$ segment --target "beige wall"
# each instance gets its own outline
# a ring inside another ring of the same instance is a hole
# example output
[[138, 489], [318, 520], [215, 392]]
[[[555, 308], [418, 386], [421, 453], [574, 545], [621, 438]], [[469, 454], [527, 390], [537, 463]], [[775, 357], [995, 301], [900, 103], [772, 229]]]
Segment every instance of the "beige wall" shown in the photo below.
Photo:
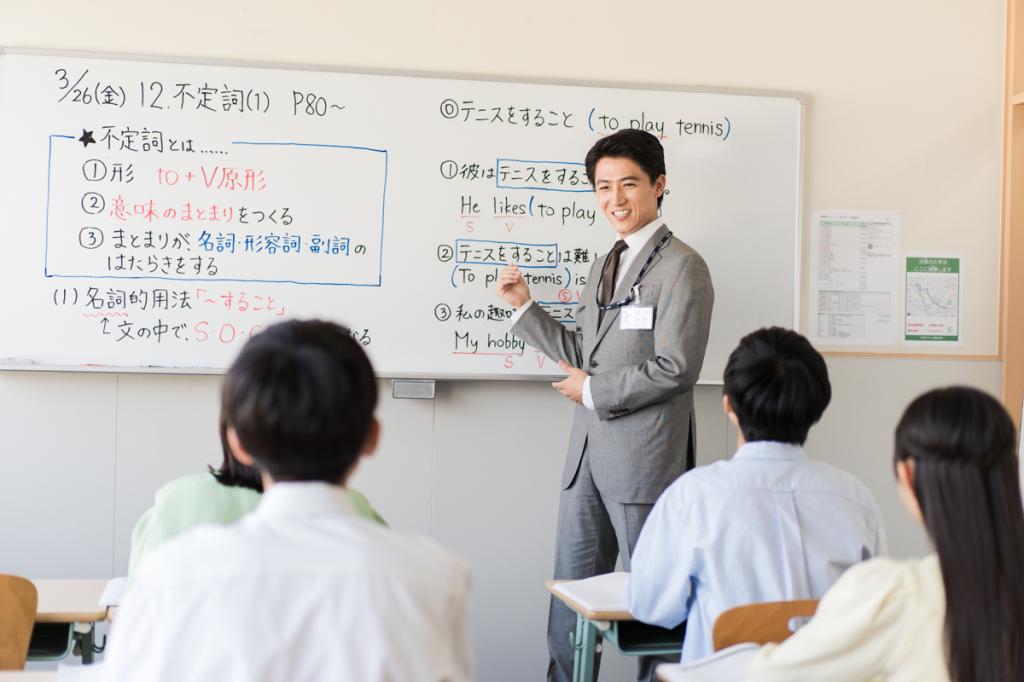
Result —
[[[775, 0], [720, 3], [674, 0], [639, 5], [608, 2], [405, 2], [347, 3], [306, 0], [150, 3], [104, 0], [89, 3], [6, 0], [0, 5], [0, 46], [27, 47], [515, 76], [799, 91], [807, 95], [804, 222], [815, 207], [901, 210], [907, 248], [969, 249], [976, 264], [994, 263], [998, 242], [1003, 4], [994, 0], [900, 1]], [[571, 411], [544, 384], [468, 383], [444, 384], [435, 402], [383, 400], [382, 411], [386, 432], [380, 456], [367, 464], [356, 480], [394, 525], [428, 532], [472, 561], [474, 569], [474, 631], [482, 681], [539, 679], [544, 662], [543, 626], [546, 606], [541, 585], [551, 563], [557, 480]], [[0, 459], [0, 570], [47, 576], [108, 576], [124, 571], [129, 529], [161, 481], [216, 460], [216, 378], [184, 376], [0, 373]], [[999, 362], [865, 358], [829, 358], [836, 400], [808, 444], [812, 453], [862, 476], [883, 505], [893, 555], [927, 552], [925, 536], [900, 511], [891, 483], [891, 429], [908, 399], [933, 385], [961, 382], [999, 390]], [[732, 438], [718, 412], [718, 390], [710, 387], [698, 391], [701, 461], [729, 454]], [[979, 266], [971, 271], [968, 318], [980, 338], [995, 331], [995, 273]], [[607, 677], [627, 678], [628, 661], [609, 660]]]

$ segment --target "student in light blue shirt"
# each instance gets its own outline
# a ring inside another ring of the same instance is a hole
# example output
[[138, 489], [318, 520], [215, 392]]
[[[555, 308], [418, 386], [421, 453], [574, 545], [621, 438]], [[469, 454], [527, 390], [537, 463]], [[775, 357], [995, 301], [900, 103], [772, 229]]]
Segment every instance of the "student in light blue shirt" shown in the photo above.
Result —
[[723, 409], [739, 430], [738, 449], [732, 459], [697, 468], [679, 477], [660, 497], [645, 524], [634, 550], [627, 599], [630, 612], [640, 620], [668, 628], [687, 622], [681, 660], [686, 663], [712, 653], [712, 627], [720, 612], [739, 605], [768, 601], [820, 598], [849, 566], [886, 552], [880, 510], [867, 488], [852, 475], [806, 456], [802, 447], [811, 426], [819, 420], [832, 396], [824, 359], [801, 334], [780, 328], [760, 329], [743, 338], [730, 357], [724, 375]]

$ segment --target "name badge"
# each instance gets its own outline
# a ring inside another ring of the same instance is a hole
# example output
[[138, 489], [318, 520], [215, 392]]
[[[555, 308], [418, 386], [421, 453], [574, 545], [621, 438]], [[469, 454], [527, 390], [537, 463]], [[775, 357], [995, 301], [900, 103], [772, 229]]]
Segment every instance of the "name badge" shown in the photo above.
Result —
[[620, 330], [649, 330], [653, 329], [654, 312], [654, 306], [648, 306], [632, 305], [621, 308], [619, 317], [620, 325]]

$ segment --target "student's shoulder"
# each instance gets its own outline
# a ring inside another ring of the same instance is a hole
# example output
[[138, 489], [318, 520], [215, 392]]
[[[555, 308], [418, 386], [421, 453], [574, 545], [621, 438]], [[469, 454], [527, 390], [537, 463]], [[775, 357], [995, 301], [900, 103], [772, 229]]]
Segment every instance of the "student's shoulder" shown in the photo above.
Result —
[[395, 530], [365, 519], [359, 519], [358, 523], [365, 534], [366, 567], [371, 567], [381, 575], [388, 575], [402, 583], [429, 585], [433, 590], [443, 586], [452, 594], [465, 594], [469, 592], [470, 576], [470, 567], [468, 563], [429, 537], [414, 532]]
[[166, 484], [157, 492], [152, 513], [158, 525], [167, 525], [176, 532], [203, 523], [231, 523], [256, 507], [260, 499], [260, 494], [253, 490], [235, 486], [226, 486], [220, 483], [210, 473], [201, 473], [176, 479]]
[[207, 472], [203, 472], [181, 476], [171, 480], [160, 487], [155, 494], [155, 498], [158, 503], [179, 497], [198, 493], [210, 488], [210, 484], [218, 485], [215, 478]]
[[226, 568], [231, 561], [244, 560], [242, 549], [238, 542], [237, 533], [229, 526], [213, 523], [193, 526], [167, 540], [146, 554], [140, 563], [134, 580], [148, 583], [153, 586], [165, 585], [190, 580], [198, 574], [204, 574], [211, 569]]
[[399, 556], [407, 556], [421, 566], [431, 566], [439, 570], [459, 572], [464, 571], [468, 572], [468, 563], [428, 536], [409, 531], [396, 530], [373, 524], [369, 531], [375, 535], [375, 541], [390, 548], [391, 552]]
[[696, 467], [679, 476], [662, 494], [663, 499], [670, 500], [675, 504], [696, 504], [708, 497], [735, 489], [737, 484], [735, 463], [728, 460], [721, 460], [709, 464]]
[[361, 493], [353, 488], [346, 488], [349, 499], [353, 506], [358, 516], [375, 521], [377, 523], [387, 526], [385, 521], [371, 504], [367, 498]]
[[878, 507], [873, 495], [865, 484], [854, 475], [838, 467], [811, 457], [807, 457], [804, 463], [804, 470], [818, 480], [823, 490], [838, 495], [845, 497], [858, 504], [873, 511], [877, 511]]
[[731, 488], [741, 481], [745, 481], [749, 476], [743, 462], [730, 457], [696, 467], [685, 473], [679, 480], [692, 487], [699, 486], [705, 486], [713, 490], [719, 488]]
[[179, 477], [168, 482], [159, 488], [156, 493], [155, 498], [157, 504], [167, 504], [182, 500], [220, 497], [259, 500], [259, 493], [250, 489], [233, 486], [226, 486], [218, 482], [210, 472], [202, 472]]
[[932, 555], [919, 559], [896, 559], [884, 557], [878, 557], [856, 564], [845, 571], [833, 589], [855, 595], [873, 592], [891, 600], [911, 599], [917, 602], [924, 596], [927, 603], [940, 602], [944, 601], [941, 573], [936, 555]]

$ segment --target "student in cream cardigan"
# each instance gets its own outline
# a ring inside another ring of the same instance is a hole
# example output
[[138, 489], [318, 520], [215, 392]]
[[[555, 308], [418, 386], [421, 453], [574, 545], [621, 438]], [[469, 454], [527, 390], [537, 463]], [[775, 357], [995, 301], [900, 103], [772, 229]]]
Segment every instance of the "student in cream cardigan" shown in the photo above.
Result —
[[936, 551], [925, 559], [901, 561], [877, 559], [850, 568], [822, 599], [815, 617], [782, 645], [765, 645], [747, 668], [744, 679], [755, 682], [821, 680], [834, 682], [875, 680], [937, 682], [1019, 682], [1024, 680], [1024, 517], [1019, 486], [1015, 428], [1004, 408], [993, 397], [971, 388], [953, 387], [926, 392], [908, 407], [897, 428], [895, 438], [895, 466], [901, 497], [912, 515], [925, 525]]

